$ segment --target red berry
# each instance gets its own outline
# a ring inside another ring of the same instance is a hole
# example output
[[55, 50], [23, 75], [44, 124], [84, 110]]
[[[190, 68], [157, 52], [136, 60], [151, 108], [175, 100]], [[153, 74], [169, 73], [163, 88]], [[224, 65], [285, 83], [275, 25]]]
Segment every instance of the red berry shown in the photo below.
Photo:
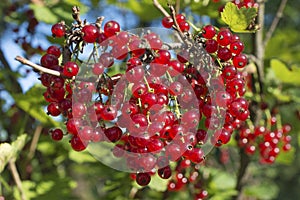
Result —
[[83, 142], [79, 137], [74, 135], [71, 139], [70, 141], [71, 145], [72, 148], [76, 151], [81, 151], [85, 150], [87, 146], [87, 142]]
[[173, 20], [170, 16], [168, 17], [164, 17], [162, 20], [162, 25], [166, 28], [171, 28], [173, 25], [174, 24]]
[[106, 105], [100, 114], [101, 118], [104, 120], [110, 121], [116, 118], [117, 116], [117, 111], [115, 107], [111, 105]]
[[113, 21], [108, 21], [104, 26], [104, 33], [106, 37], [110, 37], [116, 35], [119, 31], [120, 33], [120, 26], [118, 22], [111, 20]]
[[59, 38], [64, 36], [65, 34], [65, 26], [63, 24], [59, 23], [55, 24], [54, 24], [51, 29], [51, 31], [54, 37], [58, 37]]
[[103, 73], [105, 68], [104, 67], [102, 63], [98, 62], [99, 63], [95, 63], [93, 66], [93, 69], [92, 70], [93, 74], [97, 75], [97, 76], [102, 74]]
[[50, 68], [50, 70], [53, 66], [58, 65], [58, 57], [52, 54], [46, 54], [42, 56], [40, 61], [41, 65], [47, 68]]
[[248, 60], [247, 59], [246, 55], [242, 54], [240, 54], [238, 55], [233, 57], [233, 65], [237, 68], [242, 68], [246, 65]]
[[158, 172], [157, 172], [159, 176], [163, 179], [167, 179], [171, 177], [172, 173], [172, 171], [169, 165], [168, 166], [158, 169]]
[[232, 55], [231, 51], [226, 47], [220, 47], [217, 52], [218, 57], [223, 61], [229, 61], [227, 60], [231, 59]]
[[82, 28], [83, 36], [83, 40], [88, 43], [92, 43], [96, 42], [97, 38], [98, 40], [99, 33], [98, 28], [96, 26], [92, 25], [86, 25]]
[[54, 55], [59, 58], [61, 54], [61, 52], [59, 48], [60, 47], [54, 46], [50, 46], [49, 48], [48, 46], [47, 53], [47, 54], [51, 54]]
[[59, 109], [58, 103], [52, 102], [54, 103], [50, 103], [47, 108], [48, 114], [53, 116], [57, 116], [61, 114], [61, 111]]
[[107, 129], [104, 130], [104, 132], [105, 136], [109, 139], [108, 140], [114, 143], [118, 141], [119, 141], [122, 136], [122, 131], [119, 127], [115, 126], [114, 126], [112, 127], [111, 127]]
[[136, 180], [137, 184], [139, 184], [141, 186], [145, 186], [149, 184], [151, 180], [151, 175], [150, 177], [149, 173], [138, 173], [136, 176]]
[[186, 17], [182, 14], [177, 14], [176, 16], [176, 20], [178, 24], [185, 21], [186, 19]]
[[244, 44], [240, 41], [236, 41], [230, 44], [230, 50], [233, 54], [238, 55], [244, 50]]
[[99, 62], [105, 67], [107, 68], [111, 67], [114, 63], [114, 58], [111, 53], [105, 52], [101, 54], [99, 58]]
[[79, 71], [79, 67], [78, 66], [75, 62], [69, 61], [65, 63], [63, 70], [63, 73], [66, 77], [70, 77], [69, 78], [77, 75]]
[[171, 60], [168, 65], [169, 65], [169, 69], [168, 72], [169, 72], [171, 76], [176, 76], [180, 74], [184, 71], [184, 66], [185, 68], [184, 64], [183, 64], [177, 60]]
[[232, 33], [228, 30], [222, 30], [224, 31], [220, 31], [217, 36], [217, 42], [220, 44], [218, 45], [225, 46], [226, 46], [230, 44], [232, 36]]
[[206, 41], [205, 44], [205, 48], [208, 54], [209, 53], [213, 53], [217, 51], [218, 49], [218, 45], [217, 41], [213, 39], [210, 39]]
[[190, 26], [188, 22], [184, 21], [183, 21], [178, 24], [181, 31], [184, 32], [188, 32], [190, 28]]
[[202, 36], [207, 39], [211, 39], [215, 36], [216, 32], [215, 28], [213, 28], [215, 27], [211, 25], [207, 25], [203, 27], [202, 32]]
[[55, 129], [50, 131], [52, 139], [56, 141], [58, 141], [62, 139], [63, 137], [63, 131], [62, 130], [57, 128], [58, 129]]

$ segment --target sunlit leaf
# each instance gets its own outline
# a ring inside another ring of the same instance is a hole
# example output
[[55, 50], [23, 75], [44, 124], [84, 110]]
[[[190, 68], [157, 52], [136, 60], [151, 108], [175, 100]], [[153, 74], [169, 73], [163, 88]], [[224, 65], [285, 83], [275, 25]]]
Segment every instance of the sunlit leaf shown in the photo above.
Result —
[[255, 8], [247, 8], [245, 7], [239, 8], [233, 3], [232, 2], [228, 2], [221, 13], [221, 19], [229, 26], [232, 31], [237, 32], [252, 32], [251, 30], [247, 30], [247, 29], [257, 14], [257, 9]]
[[281, 82], [291, 84], [300, 85], [300, 68], [296, 67], [296, 65], [292, 65], [289, 70], [287, 65], [281, 61], [277, 59], [272, 59], [270, 63], [271, 67], [271, 68], [274, 72], [276, 76]]
[[2, 172], [9, 160], [13, 157], [14, 151], [11, 145], [7, 143], [3, 143], [1, 144], [0, 145], [0, 173]]
[[34, 4], [30, 4], [30, 8], [34, 11], [35, 16], [39, 22], [40, 21], [51, 24], [53, 24], [57, 22], [58, 22], [59, 18], [58, 20], [57, 15], [54, 14], [49, 7], [42, 5]]
[[288, 165], [292, 164], [294, 160], [295, 156], [295, 150], [293, 147], [290, 151], [286, 152], [281, 151], [279, 155], [278, 155], [276, 159], [276, 163], [278, 163]]
[[166, 188], [167, 190], [169, 180], [168, 179], [164, 179], [160, 178], [157, 174], [151, 177], [151, 181], [148, 186], [152, 189], [160, 192], [166, 191]]

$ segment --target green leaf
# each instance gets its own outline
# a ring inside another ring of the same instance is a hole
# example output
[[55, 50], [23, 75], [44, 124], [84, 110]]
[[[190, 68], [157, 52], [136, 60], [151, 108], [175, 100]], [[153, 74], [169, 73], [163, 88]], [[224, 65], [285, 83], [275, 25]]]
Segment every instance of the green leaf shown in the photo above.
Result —
[[[113, 1], [108, 1], [108, 3], [114, 4], [122, 8], [126, 8], [128, 9], [138, 16], [141, 21], [147, 22], [157, 18], [162, 15], [161, 14], [154, 6], [152, 0], [137, 1], [135, 0], [129, 0], [125, 2]], [[164, 1], [160, 1], [164, 7], [166, 4], [166, 2]]]
[[169, 179], [164, 179], [160, 178], [157, 174], [151, 177], [151, 181], [148, 186], [152, 189], [158, 191], [158, 192], [162, 192], [166, 191], [166, 190], [168, 186]]
[[300, 85], [300, 68], [296, 67], [296, 65], [292, 65], [289, 69], [287, 65], [281, 61], [277, 59], [272, 59], [270, 63], [271, 67], [271, 68], [274, 72], [276, 76], [281, 82], [290, 84], [299, 85]]
[[287, 165], [291, 165], [293, 162], [295, 158], [295, 148], [292, 148], [290, 151], [286, 152], [281, 151], [277, 158], [276, 159], [276, 163], [284, 164]]
[[13, 151], [14, 153], [12, 146], [10, 144], [6, 143], [2, 143], [1, 145], [0, 143], [0, 174], [4, 169], [5, 167], [8, 162], [13, 156]]
[[257, 9], [255, 8], [245, 8], [247, 7], [238, 8], [234, 3], [230, 2], [227, 2], [221, 14], [221, 19], [229, 26], [232, 31], [237, 32], [252, 32], [256, 30], [247, 30], [249, 26], [253, 21], [257, 14]]
[[12, 159], [14, 159], [15, 160], [19, 154], [20, 152], [23, 148], [25, 146], [26, 140], [27, 135], [25, 134], [20, 135], [14, 142], [13, 141], [11, 145], [13, 149], [13, 155]]
[[16, 102], [17, 106], [26, 112], [32, 117], [36, 119], [45, 125], [56, 126], [60, 125], [59, 124], [59, 123], [54, 121], [53, 119], [44, 112], [43, 108], [46, 104], [46, 103], [42, 95], [45, 90], [41, 85], [35, 85], [29, 90], [24, 94], [12, 94], [12, 95]]
[[74, 151], [70, 151], [69, 154], [69, 158], [74, 161], [81, 164], [83, 163], [90, 162], [97, 162], [97, 160], [89, 153], [87, 152], [89, 151], [78, 152]]
[[244, 192], [246, 196], [255, 197], [253, 198], [265, 200], [276, 199], [277, 195], [279, 191], [278, 186], [273, 183], [269, 182], [262, 182], [259, 184], [255, 185], [247, 186], [244, 188]]
[[234, 189], [236, 182], [235, 177], [227, 173], [221, 172], [221, 171], [214, 175], [213, 179], [210, 183], [210, 188], [216, 190], [227, 190]]
[[59, 20], [55, 14], [51, 11], [50, 7], [44, 6], [45, 5], [30, 4], [30, 8], [34, 11], [35, 16], [39, 22], [40, 21], [50, 24], [53, 24], [59, 21]]
[[0, 173], [2, 172], [6, 165], [10, 160], [15, 161], [18, 156], [20, 152], [23, 148], [25, 144], [26, 140], [26, 134], [22, 134], [24, 135], [20, 135], [15, 141], [10, 144], [8, 143], [4, 143], [0, 144]]

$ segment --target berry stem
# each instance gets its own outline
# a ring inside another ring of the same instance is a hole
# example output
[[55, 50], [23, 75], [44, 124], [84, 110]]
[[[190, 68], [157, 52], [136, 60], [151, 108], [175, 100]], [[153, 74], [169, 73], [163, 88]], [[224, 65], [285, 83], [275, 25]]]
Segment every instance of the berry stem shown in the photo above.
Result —
[[154, 91], [149, 85], [149, 84], [145, 76], [144, 75], [143, 79], [147, 87], [149, 93], [153, 93]]
[[276, 126], [277, 130], [282, 130], [282, 124], [281, 115], [280, 114], [276, 114], [276, 120], [277, 118]]
[[266, 120], [266, 128], [269, 130], [271, 130], [271, 117], [272, 119], [271, 113], [269, 109], [267, 109], [265, 110]]

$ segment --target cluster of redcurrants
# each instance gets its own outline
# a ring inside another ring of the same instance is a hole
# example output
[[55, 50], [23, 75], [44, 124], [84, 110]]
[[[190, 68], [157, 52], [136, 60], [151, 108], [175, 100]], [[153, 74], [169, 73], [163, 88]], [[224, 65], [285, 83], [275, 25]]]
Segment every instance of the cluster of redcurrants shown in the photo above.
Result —
[[[175, 19], [179, 27], [182, 32], [188, 32], [190, 28], [190, 26], [188, 22], [187, 23], [186, 18], [185, 16], [181, 14], [177, 14], [175, 17]], [[174, 19], [170, 16], [166, 17], [165, 16], [162, 20], [162, 25], [166, 28], [173, 28], [171, 27], [175, 26]]]
[[238, 8], [244, 7], [248, 8], [255, 7], [253, 8], [258, 8], [258, 3], [254, 0], [232, 0], [233, 3], [238, 6]]
[[[113, 20], [105, 23], [103, 30], [98, 24], [78, 24], [68, 27], [63, 23], [59, 23], [52, 26], [52, 34], [56, 37], [65, 37], [69, 47], [65, 45], [62, 53], [60, 48], [51, 45], [47, 50], [47, 54], [41, 57], [41, 65], [46, 68], [60, 72], [60, 77], [43, 73], [41, 79], [42, 84], [48, 88], [43, 97], [49, 102], [47, 110], [50, 115], [55, 116], [63, 115], [66, 119], [66, 131], [71, 138], [70, 142], [73, 149], [79, 151], [85, 150], [90, 142], [106, 142], [113, 143], [112, 153], [117, 158], [124, 158], [129, 170], [136, 172], [135, 181], [142, 186], [146, 186], [151, 182], [151, 175], [157, 173], [163, 180], [172, 177], [169, 186], [169, 190], [178, 190], [188, 183], [196, 183], [196, 172], [191, 174], [187, 179], [184, 170], [177, 170], [176, 181], [172, 173], [171, 162], [176, 162], [187, 167], [190, 162], [194, 168], [205, 159], [205, 153], [201, 145], [218, 146], [228, 143], [234, 130], [249, 117], [248, 103], [243, 97], [245, 90], [244, 76], [239, 70], [247, 64], [247, 58], [242, 52], [244, 47], [238, 36], [234, 35], [227, 29], [218, 30], [212, 25], [204, 26], [200, 33], [188, 39], [193, 45], [187, 45], [183, 42], [172, 47], [172, 44], [164, 43], [158, 34], [150, 31], [145, 31], [139, 34], [121, 31], [119, 24]], [[175, 16], [176, 24], [172, 18], [165, 17], [162, 22], [164, 26], [170, 28], [178, 25], [184, 34], [188, 31], [189, 27], [183, 15], [179, 14]], [[78, 56], [83, 50], [75, 48], [84, 47], [93, 42], [93, 49], [87, 62], [79, 61]], [[114, 66], [118, 64], [117, 60], [126, 61], [124, 74], [118, 74], [108, 75], [108, 71]], [[50, 130], [53, 140], [61, 140], [64, 134], [61, 129]], [[65, 60], [66, 53], [71, 52], [73, 61]], [[198, 196], [204, 198], [208, 193], [204, 190], [200, 190]], [[59, 57], [63, 57], [63, 63], [59, 63]]]
[[[233, 3], [239, 8], [245, 7], [246, 8], [250, 8], [255, 7], [253, 8], [258, 8], [259, 4], [254, 0], [232, 0], [232, 4]], [[219, 0], [214, 0], [212, 1], [216, 3], [219, 2], [221, 1]], [[221, 9], [222, 11], [223, 6]]]
[[[244, 148], [245, 153], [249, 155], [253, 155], [257, 152], [259, 152], [260, 162], [264, 164], [271, 164], [275, 162], [276, 158], [280, 153], [281, 151], [288, 152], [291, 148], [291, 137], [289, 134], [291, 130], [291, 126], [289, 124], [285, 124], [280, 128], [275, 128], [271, 127], [271, 129], [264, 126], [258, 126], [251, 129], [248, 127], [241, 127], [237, 135], [238, 143], [239, 147]], [[274, 126], [276, 122], [273, 117], [274, 122], [271, 121], [271, 124]]]

